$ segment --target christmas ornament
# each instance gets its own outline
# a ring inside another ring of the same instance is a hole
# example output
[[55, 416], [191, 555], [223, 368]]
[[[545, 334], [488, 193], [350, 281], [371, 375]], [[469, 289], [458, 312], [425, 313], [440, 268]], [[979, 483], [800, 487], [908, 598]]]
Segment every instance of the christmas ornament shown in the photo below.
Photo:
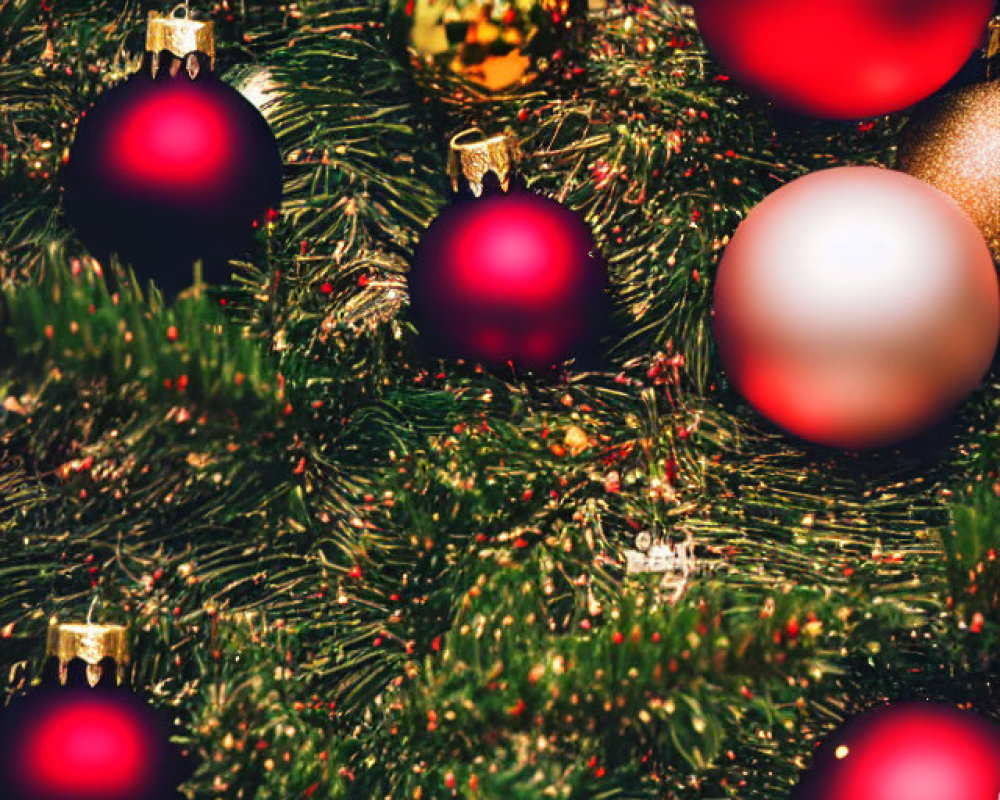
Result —
[[505, 135], [485, 139], [476, 131], [467, 131], [453, 138], [451, 170], [456, 196], [428, 228], [418, 246], [408, 279], [412, 314], [426, 345], [440, 354], [462, 357], [501, 367], [509, 362], [522, 369], [541, 369], [573, 357], [584, 357], [597, 343], [606, 314], [607, 269], [582, 218], [555, 201], [528, 190], [512, 172], [517, 149]]
[[0, 716], [0, 782], [5, 800], [169, 800], [176, 797], [180, 760], [169, 743], [169, 730], [159, 715], [118, 684], [128, 660], [124, 627], [118, 626], [51, 624], [48, 645], [48, 680], [26, 697], [16, 699]]
[[417, 77], [446, 90], [448, 78], [458, 78], [478, 89], [493, 93], [529, 83], [562, 55], [565, 48], [572, 46], [586, 20], [586, 6], [583, 0], [390, 0], [389, 30], [396, 49], [412, 67]]
[[910, 121], [902, 132], [898, 155], [897, 168], [927, 182], [948, 194], [968, 213], [986, 239], [995, 258], [1000, 258], [1000, 149], [996, 146], [1000, 138], [1000, 82], [989, 82], [969, 86], [934, 101]]
[[1000, 727], [975, 714], [939, 704], [913, 702], [884, 707], [859, 716], [845, 726], [817, 751], [812, 765], [792, 796], [792, 800], [996, 800], [1000, 793]]
[[741, 83], [790, 110], [822, 118], [855, 119], [898, 111], [926, 98], [943, 87], [960, 69], [982, 39], [995, 2], [991, 0], [729, 0], [695, 0], [696, 21], [712, 53]]
[[623, 550], [626, 574], [662, 574], [658, 589], [663, 592], [670, 603], [676, 603], [685, 593], [693, 576], [702, 571], [707, 570], [708, 565], [696, 556], [694, 539], [690, 536], [677, 542], [672, 542], [658, 536], [655, 540], [649, 532], [643, 531], [636, 535], [635, 548]]
[[261, 114], [266, 119], [271, 120], [280, 103], [281, 95], [278, 84], [273, 73], [269, 68], [253, 65], [236, 69], [227, 75], [231, 85], [245, 97]]
[[715, 288], [715, 333], [720, 356], [732, 383], [757, 410], [781, 427], [809, 441], [842, 448], [870, 448], [895, 443], [938, 422], [976, 388], [991, 363], [1000, 330], [1000, 292], [989, 250], [971, 220], [944, 194], [907, 174], [871, 167], [843, 167], [810, 174], [784, 186], [755, 207], [739, 227], [723, 255]]
[[280, 202], [282, 165], [277, 143], [264, 118], [249, 101], [210, 72], [215, 55], [212, 23], [150, 14], [144, 67], [122, 84], [106, 92], [82, 118], [65, 168], [65, 210], [84, 243], [99, 257], [115, 252], [132, 265], [140, 277], [153, 279], [167, 295], [190, 283], [192, 262], [203, 258], [205, 277], [210, 281], [224, 281], [228, 275], [227, 260], [250, 247], [255, 229], [277, 210]]

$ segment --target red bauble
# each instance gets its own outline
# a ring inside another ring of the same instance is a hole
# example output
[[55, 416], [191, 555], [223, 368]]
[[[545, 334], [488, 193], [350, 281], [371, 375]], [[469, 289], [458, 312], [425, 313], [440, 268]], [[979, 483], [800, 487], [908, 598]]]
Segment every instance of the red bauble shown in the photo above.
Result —
[[607, 274], [590, 231], [580, 216], [556, 202], [518, 186], [505, 193], [496, 188], [480, 198], [463, 197], [455, 200], [429, 227], [419, 245], [409, 276], [412, 314], [426, 342], [437, 352], [501, 367], [509, 362], [522, 369], [543, 369], [572, 357], [586, 356], [597, 343], [606, 314]]
[[[153, 279], [168, 295], [190, 283], [193, 261], [203, 259], [207, 280], [222, 281], [228, 276], [227, 260], [250, 247], [255, 229], [280, 207], [282, 164], [276, 139], [259, 111], [237, 91], [212, 75], [204, 57], [195, 79], [185, 67], [172, 71], [168, 56], [148, 54], [144, 68], [122, 84], [106, 92], [82, 118], [65, 170], [65, 211], [84, 242], [98, 257], [117, 252], [143, 278]], [[154, 62], [161, 64], [154, 78], [151, 67]]]
[[742, 83], [780, 105], [797, 112], [823, 118], [856, 119], [898, 111], [920, 101], [942, 88], [959, 70], [981, 41], [995, 0], [695, 0], [696, 18], [705, 40], [720, 62]]
[[948, 706], [914, 702], [885, 707], [862, 715], [850, 722], [820, 748], [811, 767], [792, 796], [793, 800], [996, 800], [1000, 793], [1000, 727], [970, 712], [962, 712]]
[[165, 800], [176, 797], [177, 761], [169, 742], [169, 732], [158, 715], [130, 692], [119, 688], [84, 689], [55, 687], [44, 689], [13, 703], [0, 720], [0, 778], [4, 800]]

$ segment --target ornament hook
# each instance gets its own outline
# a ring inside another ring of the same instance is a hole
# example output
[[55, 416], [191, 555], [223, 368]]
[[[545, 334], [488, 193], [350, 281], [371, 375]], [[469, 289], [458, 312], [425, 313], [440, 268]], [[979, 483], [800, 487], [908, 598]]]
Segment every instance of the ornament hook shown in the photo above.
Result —
[[94, 611], [99, 601], [99, 594], [95, 591], [88, 609], [86, 623], [89, 626], [93, 624], [92, 620]]

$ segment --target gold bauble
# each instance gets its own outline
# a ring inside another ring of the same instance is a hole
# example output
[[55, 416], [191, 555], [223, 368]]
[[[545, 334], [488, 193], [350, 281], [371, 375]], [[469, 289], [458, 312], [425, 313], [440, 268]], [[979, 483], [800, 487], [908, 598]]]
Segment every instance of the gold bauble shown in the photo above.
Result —
[[417, 79], [449, 94], [456, 80], [484, 93], [500, 92], [525, 85], [550, 66], [554, 57], [578, 42], [586, 16], [586, 0], [390, 0], [389, 28], [393, 46], [412, 67]]
[[922, 110], [907, 124], [901, 135], [897, 164], [898, 169], [921, 179], [951, 196], [973, 220], [985, 238], [995, 259], [1000, 259], [1000, 82], [992, 81], [966, 87], [945, 95]]

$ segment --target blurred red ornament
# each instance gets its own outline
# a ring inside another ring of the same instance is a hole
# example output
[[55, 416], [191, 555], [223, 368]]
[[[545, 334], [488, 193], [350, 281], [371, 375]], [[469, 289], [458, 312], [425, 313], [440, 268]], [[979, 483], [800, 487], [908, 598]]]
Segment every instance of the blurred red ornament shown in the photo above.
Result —
[[116, 682], [122, 677], [120, 666], [128, 657], [122, 626], [53, 624], [50, 629], [48, 671], [40, 687], [25, 696], [16, 698], [0, 716], [0, 783], [3, 800], [175, 800], [181, 776], [181, 759], [171, 744], [169, 725], [158, 713]]
[[122, 689], [86, 689], [60, 688], [37, 694], [14, 704], [0, 729], [0, 739], [4, 796], [6, 800], [158, 800], [174, 797], [167, 734], [154, 712], [134, 695]]
[[696, 19], [706, 42], [723, 66], [746, 86], [787, 109], [821, 118], [856, 119], [899, 111], [937, 92], [956, 74], [983, 39], [995, 0], [694, 0]]
[[950, 198], [931, 186], [902, 173], [870, 167], [845, 167], [809, 174], [782, 187], [755, 207], [736, 231], [722, 258], [715, 287], [715, 334], [721, 360], [733, 385], [758, 411], [784, 429], [811, 442], [842, 448], [869, 448], [893, 444], [935, 425], [976, 389], [991, 363], [1000, 330], [1000, 291], [990, 251], [973, 223]]
[[[282, 163], [277, 143], [264, 117], [245, 97], [210, 72], [214, 48], [210, 24], [183, 19], [150, 19], [145, 66], [125, 82], [105, 93], [81, 119], [64, 175], [66, 214], [85, 244], [99, 257], [117, 252], [143, 279], [152, 279], [169, 295], [190, 283], [193, 261], [203, 259], [208, 281], [224, 281], [228, 275], [228, 259], [251, 247], [255, 229], [268, 221], [281, 202]], [[164, 25], [179, 35], [164, 40]]]
[[938, 704], [915, 702], [888, 706], [863, 714], [847, 724], [817, 751], [812, 765], [792, 795], [793, 800], [996, 800], [1000, 793], [1000, 727], [973, 713]]
[[503, 190], [498, 173], [506, 180], [510, 167], [504, 136], [471, 145], [459, 144], [468, 153], [481, 146], [483, 158], [473, 163], [495, 166], [464, 179], [474, 190], [459, 196], [433, 221], [420, 242], [409, 275], [412, 314], [426, 343], [437, 353], [503, 367], [508, 361], [523, 369], [544, 369], [572, 357], [585, 357], [596, 347], [606, 312], [607, 274], [590, 231], [580, 216], [555, 201], [539, 195], [514, 182]]

